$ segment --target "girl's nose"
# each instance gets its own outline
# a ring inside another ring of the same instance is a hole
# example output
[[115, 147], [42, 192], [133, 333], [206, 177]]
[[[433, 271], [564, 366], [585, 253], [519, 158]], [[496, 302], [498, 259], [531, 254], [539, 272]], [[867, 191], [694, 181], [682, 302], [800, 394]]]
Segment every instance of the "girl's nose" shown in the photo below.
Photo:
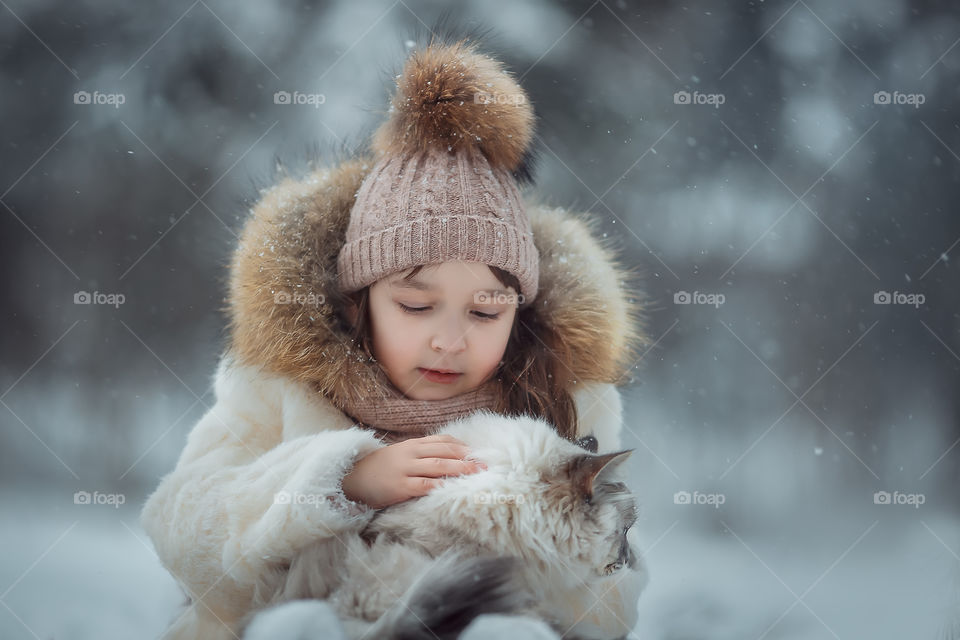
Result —
[[431, 340], [431, 348], [436, 351], [443, 352], [458, 353], [466, 350], [466, 335], [470, 327], [465, 327], [453, 320], [443, 322], [434, 335]]

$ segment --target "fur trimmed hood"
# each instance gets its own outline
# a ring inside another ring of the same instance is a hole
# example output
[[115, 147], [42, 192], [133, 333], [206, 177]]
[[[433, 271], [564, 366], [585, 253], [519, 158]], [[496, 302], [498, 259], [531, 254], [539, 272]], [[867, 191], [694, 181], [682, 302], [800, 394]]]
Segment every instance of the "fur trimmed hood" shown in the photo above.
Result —
[[[338, 286], [337, 259], [345, 241], [352, 208], [364, 178], [384, 155], [420, 152], [432, 147], [448, 154], [467, 146], [521, 182], [529, 176], [534, 114], [523, 90], [498, 61], [479, 53], [474, 43], [464, 40], [452, 44], [434, 43], [411, 54], [397, 80], [397, 89], [386, 119], [373, 137], [370, 155], [349, 159], [335, 166], [317, 169], [300, 180], [288, 177], [263, 193], [246, 225], [232, 263], [230, 302], [232, 352], [242, 361], [312, 385], [340, 408], [383, 395], [390, 383], [378, 364], [351, 338], [345, 312], [349, 302]], [[638, 348], [647, 342], [640, 325], [638, 292], [631, 280], [633, 274], [618, 263], [608, 244], [599, 242], [589, 219], [528, 201], [525, 206], [539, 260], [539, 292], [517, 312], [546, 347], [558, 350], [566, 385], [582, 381], [620, 383], [636, 361]]]
[[[351, 337], [345, 314], [347, 299], [338, 291], [336, 266], [357, 189], [374, 162], [371, 157], [357, 157], [328, 168], [316, 169], [300, 180], [286, 176], [278, 184], [261, 192], [261, 200], [253, 207], [232, 260], [229, 291], [230, 349], [240, 361], [311, 385], [340, 408], [344, 398], [373, 398], [387, 379], [377, 363]], [[591, 218], [529, 201], [525, 202], [540, 260], [540, 292], [529, 310], [541, 324], [556, 329], [567, 346], [565, 359], [573, 380], [622, 384], [628, 380], [642, 348], [649, 343], [642, 326], [640, 294], [633, 272], [619, 263], [609, 243], [598, 238]]]

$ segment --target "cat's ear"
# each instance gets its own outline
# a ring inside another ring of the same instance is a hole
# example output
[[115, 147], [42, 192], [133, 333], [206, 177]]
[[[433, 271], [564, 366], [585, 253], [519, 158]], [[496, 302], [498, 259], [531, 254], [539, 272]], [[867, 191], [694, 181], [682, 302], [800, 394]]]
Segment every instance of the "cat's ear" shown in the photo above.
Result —
[[593, 497], [594, 483], [601, 474], [609, 471], [619, 465], [632, 453], [633, 449], [623, 451], [600, 455], [587, 454], [576, 456], [570, 463], [569, 470], [570, 480], [576, 492], [589, 502]]

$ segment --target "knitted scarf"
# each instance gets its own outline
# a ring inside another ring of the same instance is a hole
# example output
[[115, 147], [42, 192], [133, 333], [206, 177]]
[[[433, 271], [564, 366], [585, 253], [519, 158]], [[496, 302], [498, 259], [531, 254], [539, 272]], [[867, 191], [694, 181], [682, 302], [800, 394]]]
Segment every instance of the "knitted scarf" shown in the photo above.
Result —
[[430, 434], [437, 428], [455, 419], [481, 409], [493, 410], [496, 405], [498, 383], [492, 379], [474, 389], [443, 400], [416, 400], [403, 395], [388, 379], [381, 387], [384, 392], [377, 398], [340, 398], [340, 409], [364, 426], [376, 430], [378, 437], [389, 443], [393, 443]]

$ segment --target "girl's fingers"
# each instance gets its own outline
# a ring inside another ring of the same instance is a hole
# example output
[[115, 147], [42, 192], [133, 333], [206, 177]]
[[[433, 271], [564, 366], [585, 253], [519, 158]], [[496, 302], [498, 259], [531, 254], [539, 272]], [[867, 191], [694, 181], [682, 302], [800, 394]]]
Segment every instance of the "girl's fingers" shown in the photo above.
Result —
[[449, 442], [464, 445], [466, 444], [459, 439], [447, 434], [435, 434], [437, 435], [426, 436], [414, 439], [419, 442]]
[[470, 453], [470, 449], [467, 446], [453, 443], [445, 443], [439, 442], [435, 443], [420, 444], [416, 449], [415, 458], [419, 459], [430, 458], [443, 458], [462, 459]]
[[416, 477], [408, 477], [407, 480], [408, 488], [413, 496], [421, 496], [426, 494], [443, 484], [443, 480], [438, 478]]
[[447, 476], [451, 476], [464, 475], [477, 472], [483, 469], [483, 465], [474, 462], [444, 458], [423, 458], [415, 460], [409, 475], [411, 476], [430, 478], [441, 478]]
[[462, 457], [468, 449], [466, 443], [448, 434], [436, 434], [438, 435], [427, 436], [406, 441], [417, 453], [417, 457], [428, 457], [423, 451], [427, 450], [431, 452], [439, 451], [443, 451], [442, 457], [450, 457], [451, 453], [458, 457]]

